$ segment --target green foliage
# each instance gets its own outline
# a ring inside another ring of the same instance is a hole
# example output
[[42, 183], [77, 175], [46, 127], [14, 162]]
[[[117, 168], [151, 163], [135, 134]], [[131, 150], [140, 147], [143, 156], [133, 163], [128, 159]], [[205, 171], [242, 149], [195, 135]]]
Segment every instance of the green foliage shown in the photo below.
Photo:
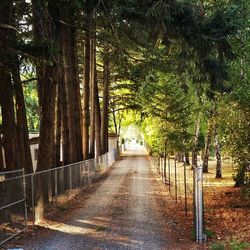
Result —
[[236, 240], [232, 240], [232, 241], [220, 243], [215, 243], [211, 244], [210, 249], [213, 250], [222, 250], [226, 249], [237, 250], [245, 250], [249, 249], [250, 245], [250, 243], [244, 242], [240, 242]]
[[[23, 86], [25, 101], [27, 118], [28, 122], [28, 127], [30, 131], [39, 131], [39, 111], [38, 100], [37, 87], [36, 82], [32, 81]], [[31, 75], [30, 78], [32, 78]]]
[[210, 248], [212, 250], [224, 250], [225, 248], [225, 246], [221, 243], [213, 243]]
[[229, 244], [232, 250], [245, 250], [249, 249], [250, 245], [250, 243], [245, 242], [231, 241]]

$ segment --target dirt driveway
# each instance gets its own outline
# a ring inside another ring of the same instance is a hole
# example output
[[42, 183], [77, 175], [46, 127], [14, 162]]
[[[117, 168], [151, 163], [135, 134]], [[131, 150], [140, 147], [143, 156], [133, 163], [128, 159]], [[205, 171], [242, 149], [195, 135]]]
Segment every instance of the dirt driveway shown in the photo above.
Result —
[[188, 249], [178, 243], [179, 240], [171, 225], [168, 221], [164, 220], [155, 198], [155, 189], [157, 189], [157, 184], [150, 170], [149, 165], [145, 151], [143, 147], [136, 145], [131, 145], [122, 160], [117, 162], [113, 170], [108, 177], [97, 190], [93, 193], [79, 212], [68, 222], [52, 225], [51, 224], [49, 236], [45, 238], [38, 235], [36, 240], [30, 242], [24, 249], [61, 249], [126, 249]]

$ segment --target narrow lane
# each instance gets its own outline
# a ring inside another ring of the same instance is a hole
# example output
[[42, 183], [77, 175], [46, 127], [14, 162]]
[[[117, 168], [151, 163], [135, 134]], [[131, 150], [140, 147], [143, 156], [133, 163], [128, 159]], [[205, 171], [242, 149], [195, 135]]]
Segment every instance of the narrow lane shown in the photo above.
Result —
[[157, 211], [153, 193], [152, 177], [150, 172], [149, 165], [144, 148], [137, 145], [130, 147], [123, 159], [117, 162], [115, 167], [109, 176], [97, 190], [86, 202], [84, 206], [77, 215], [73, 217], [70, 221], [62, 225], [52, 228], [52, 232], [48, 238], [41, 238], [30, 244], [23, 249], [103, 249], [172, 249], [170, 246], [171, 242], [164, 229], [164, 225], [161, 221], [161, 218]]

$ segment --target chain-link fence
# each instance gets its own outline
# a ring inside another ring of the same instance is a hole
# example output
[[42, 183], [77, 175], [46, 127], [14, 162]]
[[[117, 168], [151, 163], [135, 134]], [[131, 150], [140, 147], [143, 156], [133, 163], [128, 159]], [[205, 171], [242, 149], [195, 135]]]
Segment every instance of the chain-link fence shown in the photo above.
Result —
[[1, 172], [0, 175], [0, 240], [1, 244], [5, 243], [8, 240], [12, 238], [21, 232], [26, 228], [27, 224], [27, 218], [26, 195], [26, 190], [24, 170], [17, 170], [15, 171]]
[[181, 202], [185, 210], [186, 216], [189, 211], [193, 209], [193, 171], [190, 166], [186, 166], [183, 162], [179, 162], [173, 157], [152, 157], [151, 160], [153, 168], [157, 171], [160, 177], [166, 186], [167, 186], [170, 193], [173, 197], [176, 203]]
[[47, 170], [25, 175], [23, 170], [19, 170], [11, 172], [4, 172], [0, 173], [0, 245], [1, 245], [21, 232], [27, 227], [28, 221], [31, 221], [34, 225], [36, 221], [39, 221], [46, 212], [44, 204], [49, 204], [57, 201], [58, 197], [63, 194], [67, 194], [67, 191], [78, 188], [82, 188], [90, 185], [101, 177], [112, 165], [117, 159], [120, 156], [121, 148], [117, 148], [97, 158]]
[[[202, 168], [200, 177], [194, 177], [196, 172], [192, 169], [191, 165], [186, 165], [182, 162], [178, 162], [173, 155], [172, 157], [150, 157], [151, 165], [169, 191], [173, 201], [179, 204], [178, 207], [182, 207], [182, 210], [186, 216], [190, 219], [194, 218], [194, 224], [196, 223], [195, 219], [197, 215], [195, 208], [196, 203], [196, 199], [200, 199], [199, 204], [204, 203], [204, 209], [205, 213], [203, 215], [206, 225], [213, 228], [213, 225], [206, 223], [208, 221], [213, 221], [213, 217], [217, 214], [221, 213], [222, 202], [224, 202], [224, 211], [225, 209], [225, 205], [228, 211], [225, 215], [220, 215], [220, 221], [223, 225], [223, 216], [225, 217], [224, 221], [228, 220], [227, 215], [233, 212], [234, 214], [233, 220], [237, 221], [241, 215], [239, 213], [240, 209], [236, 210], [233, 208], [245, 206], [243, 205], [233, 196], [233, 202], [230, 201], [230, 193], [236, 192], [232, 188], [235, 183], [232, 176], [235, 172], [235, 168], [233, 167], [231, 159], [222, 161], [222, 172], [223, 178], [215, 178], [216, 172], [216, 165], [217, 163], [215, 159], [211, 158], [209, 162], [209, 173], [202, 173]], [[200, 198], [196, 195], [198, 190], [202, 190], [202, 194]], [[196, 184], [194, 189], [194, 182]], [[194, 169], [198, 171], [198, 168]]]

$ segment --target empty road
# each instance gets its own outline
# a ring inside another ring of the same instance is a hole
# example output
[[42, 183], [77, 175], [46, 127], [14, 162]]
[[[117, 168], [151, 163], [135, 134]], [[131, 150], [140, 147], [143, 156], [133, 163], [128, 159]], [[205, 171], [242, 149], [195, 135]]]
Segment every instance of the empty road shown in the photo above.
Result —
[[145, 149], [137, 144], [131, 144], [124, 155], [121, 160], [115, 163], [115, 167], [107, 178], [85, 203], [81, 210], [68, 222], [57, 225], [51, 227], [51, 232], [48, 237], [38, 236], [38, 239], [29, 243], [24, 249], [47, 249], [51, 250], [56, 249], [72, 249], [147, 249], [151, 250], [156, 249], [184, 249], [175, 244], [171, 231], [168, 224], [162, 220], [162, 216], [157, 208], [156, 201], [154, 197], [154, 190], [157, 186], [155, 180], [150, 171]]

